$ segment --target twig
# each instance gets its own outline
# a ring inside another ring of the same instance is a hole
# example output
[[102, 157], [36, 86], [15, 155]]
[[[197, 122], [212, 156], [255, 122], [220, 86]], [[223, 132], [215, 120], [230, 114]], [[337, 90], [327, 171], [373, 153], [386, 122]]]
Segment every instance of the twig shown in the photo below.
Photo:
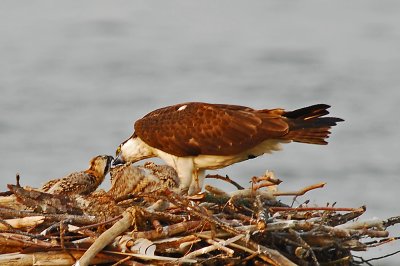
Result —
[[365, 245], [367, 245], [369, 247], [375, 247], [395, 241], [400, 240], [400, 236], [396, 237], [391, 237], [382, 239], [378, 241], [374, 240], [375, 241], [366, 242]]
[[[57, 214], [46, 214], [45, 216], [45, 220], [48, 221], [53, 221], [70, 220], [74, 222], [74, 223], [85, 224], [92, 224], [98, 222], [100, 219], [94, 216], [82, 215]], [[43, 216], [43, 213], [29, 211], [21, 210], [14, 210], [0, 207], [0, 215], [1, 217], [6, 216], [17, 217], [38, 216]]]
[[397, 254], [400, 253], [400, 250], [394, 252], [378, 257], [365, 260], [365, 262], [368, 262], [378, 260], [392, 256]]
[[216, 242], [219, 244], [213, 244], [210, 246], [205, 247], [194, 251], [184, 256], [183, 259], [195, 258], [196, 257], [203, 255], [212, 251], [220, 248], [220, 246], [225, 246], [229, 244], [237, 241], [244, 237], [246, 235], [241, 234], [220, 242]]
[[[108, 254], [113, 254], [127, 256], [127, 255], [144, 260], [154, 260], [167, 262], [182, 263], [197, 263], [197, 260], [191, 259], [187, 259], [171, 257], [162, 256], [150, 255], [141, 254], [131, 253], [118, 252], [110, 251], [103, 251], [103, 253]], [[80, 264], [75, 264], [75, 266], [82, 265]]]
[[335, 226], [335, 228], [344, 229], [359, 229], [375, 227], [380, 228], [384, 228], [384, 223], [382, 220], [378, 219], [370, 219], [372, 220], [358, 221], [350, 223], [343, 224], [341, 225]]
[[203, 222], [203, 221], [199, 220], [201, 221], [188, 221], [163, 227], [161, 231], [157, 230], [158, 229], [147, 231], [143, 231], [133, 232], [132, 231], [131, 236], [136, 239], [139, 238], [145, 238], [150, 240], [159, 239], [165, 237], [170, 237], [177, 234], [191, 230], [200, 226]]
[[193, 244], [201, 241], [198, 236], [192, 235], [186, 235], [188, 236], [176, 237], [172, 237], [164, 239], [156, 240], [152, 240], [154, 244], [158, 245], [157, 246], [157, 251], [161, 253], [186, 253], [188, 247], [192, 246]]
[[[10, 230], [14, 229], [7, 221], [0, 218], [0, 225], [1, 223], [0, 228], [0, 230], [4, 230], [5, 229]], [[1, 226], [2, 225], [4, 226]]]
[[225, 177], [217, 174], [213, 175], [208, 174], [205, 178], [212, 178], [222, 180], [227, 182], [233, 185], [239, 190], [245, 189], [243, 188], [245, 187], [243, 187], [239, 184], [233, 180], [228, 177], [230, 176], [226, 175]]
[[56, 244], [45, 241], [40, 240], [36, 238], [32, 238], [32, 235], [17, 234], [13, 232], [9, 233], [0, 233], [0, 245], [9, 247], [16, 247], [23, 248], [30, 247], [51, 248], [59, 246]]
[[398, 224], [400, 223], [400, 216], [395, 216], [397, 217], [392, 217], [387, 219], [384, 221], [383, 222], [383, 226], [386, 228], [393, 225]]
[[337, 212], [341, 211], [350, 212], [359, 212], [363, 210], [359, 208], [346, 208], [326, 207], [293, 207], [295, 208], [289, 207], [271, 207], [268, 209], [272, 212], [291, 211], [299, 212], [310, 211], [326, 211]]
[[20, 182], [20, 175], [17, 171], [16, 176], [16, 185], [17, 187], [21, 187]]
[[214, 187], [210, 185], [206, 185], [205, 187], [205, 191], [206, 190], [212, 194], [219, 197], [228, 198], [230, 197], [229, 194], [224, 191], [223, 190], [216, 187]]
[[[132, 256], [127, 255], [127, 257], [123, 259], [122, 259], [115, 263], [110, 266], [117, 266], [123, 264], [128, 261], [132, 259]], [[145, 266], [143, 264], [139, 264], [137, 265], [141, 265]]]
[[260, 177], [254, 176], [251, 180], [252, 186], [252, 190], [255, 191], [261, 188], [266, 187], [276, 186], [280, 184], [282, 182], [281, 180], [276, 178], [273, 172], [267, 172], [262, 176], [258, 176]]
[[120, 216], [117, 216], [106, 221], [101, 222], [85, 226], [83, 226], [73, 230], [68, 231], [71, 232], [75, 232], [80, 231], [84, 229], [89, 229], [94, 227], [98, 227], [99, 226], [108, 224], [118, 220], [122, 218], [122, 215], [118, 215]]
[[308, 244], [306, 241], [304, 241], [298, 233], [292, 229], [289, 229], [288, 231], [299, 243], [301, 248], [305, 249], [307, 250], [309, 255], [311, 255], [312, 261], [313, 261], [315, 265], [319, 266], [320, 265], [313, 250], [312, 249]]
[[303, 195], [309, 191], [315, 189], [325, 187], [323, 186], [327, 183], [323, 182], [321, 183], [319, 183], [312, 185], [306, 187], [297, 191], [286, 192], [282, 192], [278, 191], [279, 192], [273, 192], [273, 195], [276, 196], [295, 196], [297, 197]]
[[30, 227], [34, 227], [44, 222], [45, 218], [45, 216], [32, 216], [30, 217], [19, 218], [13, 219], [8, 219], [3, 221], [8, 225], [6, 225], [2, 223], [0, 223], [0, 230], [5, 230], [10, 229], [10, 225], [12, 229], [18, 229]]
[[[24, 254], [16, 253], [0, 255], [0, 265], [6, 266], [7, 265], [30, 266], [33, 262], [37, 265], [60, 265], [58, 266], [67, 265], [71, 265], [76, 261], [70, 255], [63, 251], [47, 251], [45, 252], [37, 252], [29, 254]], [[116, 260], [115, 256], [111, 256], [102, 254], [100, 254], [93, 260], [93, 264], [103, 264], [113, 262]], [[82, 255], [82, 251], [71, 250], [70, 251], [74, 258], [78, 258]]]
[[206, 242], [217, 247], [217, 249], [224, 251], [229, 257], [233, 256], [234, 252], [232, 249], [226, 247], [225, 245], [227, 245], [230, 243], [225, 242], [229, 240], [223, 241], [215, 241], [212, 239], [207, 239]]
[[273, 265], [278, 266], [296, 266], [296, 264], [291, 261], [279, 252], [276, 250], [266, 247], [255, 242], [251, 240], [244, 243], [242, 239], [238, 242], [249, 246], [253, 249], [258, 251], [259, 252], [258, 257], [260, 258], [264, 261]]

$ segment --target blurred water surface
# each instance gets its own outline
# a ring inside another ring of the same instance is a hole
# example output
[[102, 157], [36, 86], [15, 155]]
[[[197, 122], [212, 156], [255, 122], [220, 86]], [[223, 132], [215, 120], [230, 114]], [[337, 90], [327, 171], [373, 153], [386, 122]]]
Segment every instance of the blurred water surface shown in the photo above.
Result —
[[[326, 188], [311, 192], [298, 200], [314, 199], [312, 203], [321, 204], [337, 202], [337, 206], [356, 207], [366, 204], [368, 209], [364, 218], [399, 216], [400, 124], [397, 117], [400, 100], [400, 1], [352, 1], [243, 1], [84, 1], [1, 1], [0, 11], [0, 184], [3, 191], [6, 184], [15, 182], [15, 173], [20, 172], [23, 185], [38, 186], [48, 179], [62, 176], [73, 171], [85, 169], [90, 158], [99, 154], [113, 154], [117, 145], [131, 134], [134, 121], [155, 108], [186, 101], [202, 101], [245, 105], [257, 108], [282, 107], [292, 109], [316, 103], [332, 104], [331, 113], [346, 120], [334, 129], [327, 147], [299, 144], [286, 145], [284, 151], [219, 170], [219, 174], [228, 174], [247, 187], [250, 177], [271, 168], [284, 182], [282, 188], [292, 190], [318, 182], [327, 182]], [[399, 242], [369, 251], [369, 257], [382, 255], [400, 249]], [[397, 255], [381, 261], [379, 265], [399, 265], [400, 259]], [[228, 190], [233, 188], [215, 181], [207, 180]], [[400, 236], [398, 227], [391, 232]]]

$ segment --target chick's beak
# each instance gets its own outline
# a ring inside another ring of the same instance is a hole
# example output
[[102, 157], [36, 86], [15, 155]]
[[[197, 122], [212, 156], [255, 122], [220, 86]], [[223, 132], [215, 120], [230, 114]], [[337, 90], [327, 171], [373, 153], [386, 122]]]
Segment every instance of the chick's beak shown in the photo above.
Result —
[[111, 166], [111, 164], [114, 158], [111, 156], [107, 155], [105, 156], [107, 160], [105, 171], [106, 175], [108, 173]]
[[118, 154], [116, 158], [113, 160], [112, 165], [112, 166], [121, 165], [119, 164], [123, 164], [126, 162], [122, 159], [121, 154], [122, 153]]

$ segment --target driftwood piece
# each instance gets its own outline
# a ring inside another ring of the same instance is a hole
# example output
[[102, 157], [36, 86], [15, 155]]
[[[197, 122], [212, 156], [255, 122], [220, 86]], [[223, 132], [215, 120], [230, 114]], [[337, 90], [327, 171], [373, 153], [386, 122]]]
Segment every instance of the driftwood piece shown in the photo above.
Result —
[[99, 252], [106, 246], [110, 243], [119, 235], [124, 232], [132, 225], [135, 218], [134, 216], [135, 208], [126, 210], [123, 214], [122, 218], [117, 222], [109, 229], [98, 238], [84, 254], [75, 265], [78, 266], [87, 266], [97, 254]]
[[[12, 219], [2, 220], [10, 226], [15, 229], [30, 228], [31, 228], [43, 223], [45, 219], [45, 216], [33, 216], [29, 217], [19, 218]], [[0, 230], [6, 230], [10, 228], [4, 224], [0, 223]]]

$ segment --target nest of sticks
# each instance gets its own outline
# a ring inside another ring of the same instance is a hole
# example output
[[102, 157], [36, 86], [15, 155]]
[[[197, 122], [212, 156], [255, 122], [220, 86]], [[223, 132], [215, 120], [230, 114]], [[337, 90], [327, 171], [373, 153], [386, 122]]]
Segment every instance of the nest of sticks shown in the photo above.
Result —
[[[75, 198], [45, 193], [18, 185], [8, 185], [8, 191], [1, 193], [0, 202], [0, 265], [125, 265], [174, 265], [179, 264], [218, 265], [352, 265], [367, 262], [352, 255], [352, 251], [363, 251], [370, 247], [385, 244], [399, 237], [390, 237], [386, 228], [400, 223], [400, 217], [385, 219], [363, 220], [359, 217], [367, 210], [364, 206], [357, 208], [341, 208], [334, 205], [311, 206], [306, 202], [298, 205], [296, 198], [314, 189], [322, 188], [324, 183], [315, 184], [296, 191], [286, 192], [279, 190], [279, 181], [270, 171], [263, 176], [253, 177], [249, 188], [242, 187], [229, 178], [216, 175], [207, 177], [222, 179], [237, 187], [236, 191], [228, 193], [207, 185], [205, 192], [192, 196], [179, 195], [166, 188], [150, 193], [132, 194], [116, 199], [101, 191], [97, 191], [88, 196]], [[168, 205], [162, 212], [154, 208], [154, 202]]]

